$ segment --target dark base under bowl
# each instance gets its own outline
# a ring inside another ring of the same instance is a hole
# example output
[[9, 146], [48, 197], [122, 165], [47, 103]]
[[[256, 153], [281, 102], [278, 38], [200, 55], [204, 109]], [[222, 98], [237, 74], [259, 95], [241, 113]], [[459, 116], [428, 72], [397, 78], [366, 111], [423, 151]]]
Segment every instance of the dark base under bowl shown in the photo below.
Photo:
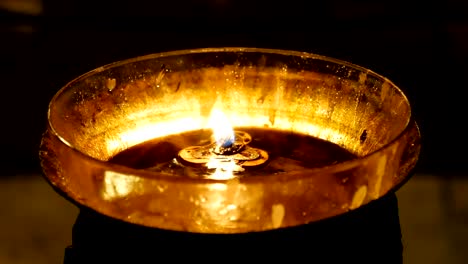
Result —
[[289, 263], [402, 263], [402, 255], [403, 251], [397, 201], [395, 194], [389, 194], [358, 209], [342, 215], [321, 221], [295, 227], [279, 229], [271, 231], [237, 234], [203, 234], [163, 230], [134, 225], [113, 219], [86, 208], [82, 208], [73, 228], [73, 236], [72, 245], [66, 249], [64, 264], [89, 263], [176, 263], [180, 261], [188, 261], [196, 263], [221, 263], [237, 261], [244, 263], [256, 262], [263, 263], [285, 259]]

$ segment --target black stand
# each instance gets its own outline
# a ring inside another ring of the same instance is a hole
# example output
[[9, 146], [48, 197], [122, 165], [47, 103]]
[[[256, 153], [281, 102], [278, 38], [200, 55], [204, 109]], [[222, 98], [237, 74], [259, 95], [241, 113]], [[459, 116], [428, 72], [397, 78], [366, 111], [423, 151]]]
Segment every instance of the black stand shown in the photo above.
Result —
[[169, 231], [133, 225], [104, 216], [88, 209], [82, 209], [73, 228], [72, 245], [66, 249], [64, 264], [91, 263], [174, 263], [178, 261], [204, 262], [221, 264], [236, 261], [247, 263], [254, 261], [264, 263], [272, 260], [276, 262], [285, 260], [289, 263], [347, 263], [402, 263], [402, 247], [397, 200], [394, 193], [380, 199], [347, 214], [322, 221], [296, 227], [263, 232], [231, 235], [199, 234]]

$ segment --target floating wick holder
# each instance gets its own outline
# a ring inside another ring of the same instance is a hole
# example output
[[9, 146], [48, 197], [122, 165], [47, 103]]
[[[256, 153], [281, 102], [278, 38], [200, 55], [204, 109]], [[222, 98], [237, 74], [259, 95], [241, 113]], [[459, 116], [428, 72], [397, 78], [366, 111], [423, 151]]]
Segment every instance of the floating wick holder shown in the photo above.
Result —
[[247, 133], [242, 131], [235, 131], [235, 139], [233, 143], [227, 146], [221, 146], [216, 143], [212, 143], [202, 146], [192, 146], [182, 149], [178, 154], [178, 159], [182, 164], [190, 166], [206, 166], [210, 169], [209, 164], [214, 161], [225, 162], [232, 162], [241, 167], [256, 167], [264, 164], [268, 159], [268, 154], [266, 151], [248, 146], [248, 145], [252, 140], [251, 136]]

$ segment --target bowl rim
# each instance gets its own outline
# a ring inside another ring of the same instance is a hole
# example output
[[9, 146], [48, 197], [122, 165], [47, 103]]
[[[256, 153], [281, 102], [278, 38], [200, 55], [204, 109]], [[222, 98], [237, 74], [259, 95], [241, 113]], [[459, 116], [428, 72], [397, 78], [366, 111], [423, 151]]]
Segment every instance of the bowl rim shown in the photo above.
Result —
[[[183, 182], [188, 184], [221, 183], [226, 183], [234, 179], [210, 179], [183, 177], [176, 177], [170, 174], [132, 168], [127, 166], [112, 163], [94, 158], [80, 151], [58, 133], [54, 127], [51, 120], [51, 110], [53, 105], [64, 92], [76, 82], [85, 78], [112, 68], [121, 66], [135, 62], [166, 57], [192, 54], [213, 53], [259, 53], [283, 55], [326, 61], [337, 64], [346, 66], [371, 75], [387, 83], [398, 92], [409, 108], [407, 121], [401, 132], [388, 142], [377, 149], [363, 156], [350, 160], [327, 166], [300, 170], [300, 174], [314, 175], [321, 174], [329, 174], [347, 170], [358, 166], [373, 158], [398, 143], [412, 128], [413, 123], [417, 126], [413, 116], [411, 105], [406, 95], [400, 88], [387, 78], [373, 71], [358, 65], [342, 60], [330, 57], [307, 52], [281, 49], [257, 48], [247, 47], [222, 47], [218, 48], [206, 48], [186, 49], [156, 53], [136, 57], [113, 62], [94, 69], [76, 77], [59, 89], [49, 102], [47, 114], [47, 120], [48, 128], [53, 135], [80, 157], [86, 161], [110, 171], [128, 175], [147, 178], [149, 180], [163, 180], [169, 182]], [[250, 184], [264, 183], [273, 177], [273, 181], [284, 181], [297, 179], [295, 172], [285, 174], [269, 175], [258, 177], [247, 177], [235, 178], [243, 183]]]

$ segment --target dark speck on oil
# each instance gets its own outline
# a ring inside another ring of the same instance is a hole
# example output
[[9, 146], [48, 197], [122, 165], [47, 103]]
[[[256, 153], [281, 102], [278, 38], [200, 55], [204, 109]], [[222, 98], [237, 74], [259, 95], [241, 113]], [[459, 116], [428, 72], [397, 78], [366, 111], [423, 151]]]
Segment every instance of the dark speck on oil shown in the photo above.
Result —
[[364, 129], [360, 137], [360, 140], [361, 144], [364, 143], [367, 138], [367, 131], [368, 130]]
[[[317, 168], [335, 164], [356, 158], [356, 156], [345, 149], [333, 143], [309, 136], [301, 134], [265, 128], [235, 128], [235, 130], [244, 131], [250, 134], [252, 138], [249, 146], [267, 151], [269, 155], [268, 161], [263, 167], [252, 169], [247, 169], [243, 172], [238, 173], [239, 177], [250, 176], [258, 176], [284, 173], [311, 168]], [[202, 177], [210, 173], [205, 168], [185, 166], [179, 163], [176, 158], [179, 151], [185, 147], [192, 146], [206, 145], [210, 142], [211, 130], [197, 130], [155, 139], [139, 144], [121, 152], [109, 160], [111, 162], [134, 168], [155, 171], [173, 175], [191, 177]]]

